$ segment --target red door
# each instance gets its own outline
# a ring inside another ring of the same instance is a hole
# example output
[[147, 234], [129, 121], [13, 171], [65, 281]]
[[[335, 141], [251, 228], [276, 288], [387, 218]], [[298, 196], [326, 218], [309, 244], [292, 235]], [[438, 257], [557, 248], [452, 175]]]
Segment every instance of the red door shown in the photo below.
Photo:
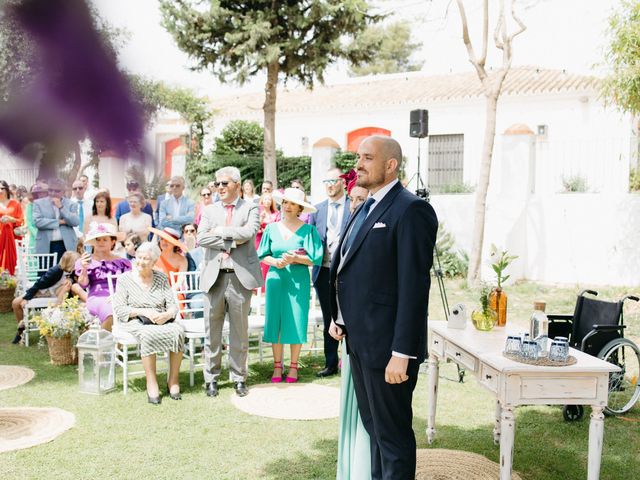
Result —
[[356, 152], [362, 140], [372, 135], [376, 135], [391, 136], [391, 131], [383, 128], [375, 127], [364, 127], [352, 131], [347, 134], [347, 151]]
[[175, 138], [165, 142], [165, 167], [164, 169], [165, 177], [168, 178], [171, 176], [172, 164], [172, 155], [174, 150], [181, 145], [182, 145], [182, 141], [180, 137]]

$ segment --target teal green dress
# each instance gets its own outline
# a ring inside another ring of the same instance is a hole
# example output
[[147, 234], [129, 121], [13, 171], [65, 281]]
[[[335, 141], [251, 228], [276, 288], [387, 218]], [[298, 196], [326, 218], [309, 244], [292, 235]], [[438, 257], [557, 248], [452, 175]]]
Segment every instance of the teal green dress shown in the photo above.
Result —
[[336, 480], [369, 480], [371, 476], [370, 438], [361, 420], [351, 374], [349, 358], [346, 352], [345, 341], [342, 341], [342, 348], [340, 416], [337, 471]]
[[[268, 271], [265, 283], [265, 316], [264, 341], [270, 343], [293, 344], [304, 344], [307, 340], [307, 332], [311, 285], [309, 267], [301, 264], [291, 264], [281, 269], [271, 266]], [[276, 259], [281, 258], [284, 253], [304, 248], [314, 265], [321, 265], [323, 256], [323, 246], [315, 225], [303, 224], [291, 237], [285, 240], [280, 231], [280, 222], [275, 222], [267, 225], [258, 248], [258, 255], [261, 260], [267, 256], [271, 256]]]

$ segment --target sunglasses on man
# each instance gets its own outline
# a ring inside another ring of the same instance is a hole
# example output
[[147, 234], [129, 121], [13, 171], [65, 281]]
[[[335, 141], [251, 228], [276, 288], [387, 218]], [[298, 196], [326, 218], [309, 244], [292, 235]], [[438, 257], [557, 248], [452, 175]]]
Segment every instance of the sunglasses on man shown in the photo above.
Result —
[[213, 182], [214, 187], [217, 188], [221, 186], [225, 188], [231, 183], [235, 183], [231, 181], [219, 181], [221, 182], [215, 181], [217, 182]]
[[211, 193], [201, 193], [200, 195], [204, 197], [210, 197], [211, 195]]
[[339, 179], [326, 179], [322, 182], [326, 185], [334, 185], [340, 181]]
[[196, 230], [194, 229], [185, 229], [184, 232], [185, 234], [190, 233], [196, 234]]
[[171, 188], [176, 188], [182, 186], [181, 184], [169, 184], [168, 186]]
[[79, 191], [84, 190], [84, 187], [73, 187], [72, 190], [75, 191]]

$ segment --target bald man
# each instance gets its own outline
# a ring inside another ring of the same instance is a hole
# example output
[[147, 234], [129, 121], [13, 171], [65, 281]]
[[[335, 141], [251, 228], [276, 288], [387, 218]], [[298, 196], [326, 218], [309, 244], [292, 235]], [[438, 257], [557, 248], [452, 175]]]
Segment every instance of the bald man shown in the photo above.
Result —
[[346, 336], [353, 379], [360, 415], [370, 438], [372, 479], [414, 480], [416, 465], [416, 443], [412, 425], [412, 395], [416, 384], [419, 365], [425, 359], [428, 301], [431, 269], [438, 222], [432, 206], [406, 190], [397, 179], [402, 157], [401, 146], [391, 137], [373, 136], [365, 139], [357, 149], [357, 185], [370, 191], [368, 198], [352, 215], [332, 261], [330, 272], [332, 311], [331, 335], [338, 340]]

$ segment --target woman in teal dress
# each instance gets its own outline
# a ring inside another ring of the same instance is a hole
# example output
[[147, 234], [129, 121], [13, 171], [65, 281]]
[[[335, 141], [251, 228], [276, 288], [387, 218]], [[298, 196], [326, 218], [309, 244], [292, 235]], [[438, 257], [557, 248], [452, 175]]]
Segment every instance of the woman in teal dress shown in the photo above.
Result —
[[[339, 439], [338, 443], [337, 480], [369, 480], [371, 476], [370, 438], [362, 422], [358, 409], [358, 405], [350, 369], [349, 358], [346, 351], [346, 341], [343, 339], [341, 354], [342, 361], [341, 372], [341, 388], [340, 411]], [[357, 175], [352, 169], [348, 174], [342, 176], [346, 181], [350, 202], [351, 215], [359, 205], [364, 202], [368, 195], [368, 190], [355, 185]]]
[[267, 225], [258, 249], [259, 259], [270, 266], [266, 277], [264, 341], [272, 343], [274, 363], [273, 383], [282, 382], [283, 366], [283, 344], [290, 344], [291, 352], [291, 361], [286, 379], [286, 383], [296, 383], [298, 376], [298, 359], [302, 346], [307, 340], [307, 331], [311, 284], [309, 266], [322, 264], [323, 246], [315, 226], [304, 223], [299, 217], [303, 212], [313, 212], [317, 210], [311, 205], [304, 201], [304, 192], [293, 188], [287, 188], [284, 193], [274, 192], [272, 196], [281, 207], [281, 220]]

